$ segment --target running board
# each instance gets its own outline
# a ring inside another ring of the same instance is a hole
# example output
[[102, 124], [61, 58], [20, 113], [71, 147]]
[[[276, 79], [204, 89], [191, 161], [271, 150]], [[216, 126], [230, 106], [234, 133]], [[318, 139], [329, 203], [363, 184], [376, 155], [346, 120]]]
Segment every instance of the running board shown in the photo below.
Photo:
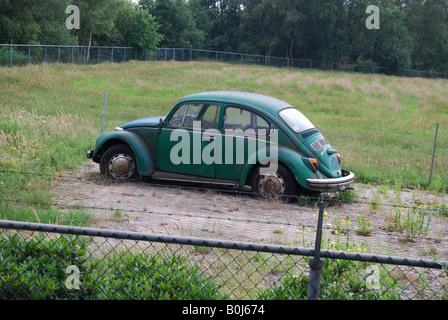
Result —
[[231, 180], [219, 180], [212, 178], [183, 174], [166, 172], [162, 171], [156, 171], [151, 175], [151, 179], [158, 180], [178, 181], [185, 182], [197, 183], [215, 185], [239, 186], [238, 182]]

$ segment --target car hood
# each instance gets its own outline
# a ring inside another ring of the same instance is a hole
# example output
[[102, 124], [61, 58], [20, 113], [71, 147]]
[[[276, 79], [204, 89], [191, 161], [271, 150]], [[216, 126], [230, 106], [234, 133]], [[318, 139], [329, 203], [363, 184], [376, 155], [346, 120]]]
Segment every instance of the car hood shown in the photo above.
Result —
[[154, 117], [149, 117], [136, 120], [130, 122], [120, 126], [123, 129], [125, 129], [137, 127], [154, 127], [158, 125], [159, 125], [159, 123], [165, 119], [165, 116], [158, 116]]

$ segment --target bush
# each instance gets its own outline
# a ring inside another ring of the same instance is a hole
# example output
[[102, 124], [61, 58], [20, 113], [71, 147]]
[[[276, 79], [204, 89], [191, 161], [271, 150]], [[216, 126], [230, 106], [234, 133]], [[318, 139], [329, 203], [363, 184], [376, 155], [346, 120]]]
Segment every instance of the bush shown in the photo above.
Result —
[[[360, 263], [353, 262], [345, 260], [325, 260], [323, 265], [322, 274], [321, 288], [319, 296], [321, 300], [380, 300], [400, 299], [398, 295], [394, 293], [397, 288], [396, 283], [392, 283], [391, 287], [387, 290], [379, 289], [380, 290], [369, 289], [366, 282], [358, 277], [360, 267]], [[302, 274], [298, 276], [286, 275], [279, 284], [274, 284], [273, 289], [268, 289], [258, 295], [260, 299], [279, 300], [303, 300], [307, 299], [308, 287], [308, 277]]]
[[0, 240], [0, 299], [56, 299], [60, 297], [69, 298], [67, 299], [79, 297], [79, 292], [68, 290], [65, 285], [65, 281], [69, 275], [65, 273], [67, 267], [71, 265], [77, 266], [81, 273], [87, 271], [85, 242], [75, 237], [61, 237], [57, 239], [46, 240], [42, 236], [25, 241], [16, 234], [12, 236], [3, 236]]
[[115, 255], [107, 260], [106, 264], [107, 268], [106, 281], [101, 283], [106, 283], [104, 290], [98, 290], [98, 298], [103, 299], [141, 299], [160, 300], [221, 299], [226, 298], [218, 293], [218, 289], [213, 283], [210, 278], [199, 275], [199, 268], [189, 268], [184, 257], [179, 255], [166, 256], [156, 255], [151, 257], [147, 255], [137, 255], [137, 256], [126, 254], [126, 257]]
[[[76, 236], [63, 236], [53, 239], [46, 239], [42, 236], [26, 241], [17, 235], [9, 236], [3, 235], [0, 239], [0, 299], [171, 299], [226, 299], [227, 297], [220, 294], [211, 279], [200, 274], [198, 268], [191, 268], [187, 264], [185, 258], [176, 254], [168, 256], [157, 255], [151, 256], [145, 253], [134, 256], [128, 253], [122, 254], [116, 253], [105, 259], [97, 261], [87, 255], [88, 247], [85, 241]], [[68, 266], [76, 266], [79, 271], [79, 288], [73, 288], [71, 274], [66, 272]]]
[[[25, 64], [28, 60], [28, 56], [25, 54], [19, 51], [15, 48], [13, 46], [13, 57], [12, 55], [13, 60], [12, 61], [14, 65], [21, 64]], [[10, 57], [11, 51], [10, 47], [0, 47], [0, 66], [3, 65], [7, 65], [9, 66], [10, 61]]]

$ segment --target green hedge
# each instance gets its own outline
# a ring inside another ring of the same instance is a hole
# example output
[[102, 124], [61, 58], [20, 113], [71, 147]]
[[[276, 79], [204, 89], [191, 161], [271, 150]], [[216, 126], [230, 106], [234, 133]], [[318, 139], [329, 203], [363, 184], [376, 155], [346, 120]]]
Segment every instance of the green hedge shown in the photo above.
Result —
[[[152, 256], [145, 253], [134, 255], [127, 253], [116, 253], [101, 260], [94, 259], [88, 253], [88, 245], [84, 239], [74, 236], [63, 236], [53, 239], [48, 239], [40, 236], [27, 241], [16, 235], [4, 235], [0, 236], [0, 299], [159, 299], [179, 299], [183, 300], [196, 299], [227, 299], [218, 292], [219, 287], [214, 284], [209, 277], [203, 276], [198, 269], [190, 267], [183, 256], [177, 254], [166, 256], [159, 254]], [[79, 271], [79, 288], [75, 287], [74, 273], [66, 272], [68, 266], [75, 266]]]
[[[400, 300], [398, 293], [400, 288], [398, 284], [394, 279], [387, 276], [388, 288], [376, 289], [370, 289], [364, 279], [360, 274], [363, 272], [362, 263], [345, 260], [327, 260], [324, 260], [322, 271], [322, 278], [319, 299], [324, 300]], [[278, 300], [303, 300], [307, 299], [308, 287], [308, 276], [302, 274], [298, 276], [285, 275], [278, 284], [276, 283], [273, 287], [258, 294], [259, 299]]]

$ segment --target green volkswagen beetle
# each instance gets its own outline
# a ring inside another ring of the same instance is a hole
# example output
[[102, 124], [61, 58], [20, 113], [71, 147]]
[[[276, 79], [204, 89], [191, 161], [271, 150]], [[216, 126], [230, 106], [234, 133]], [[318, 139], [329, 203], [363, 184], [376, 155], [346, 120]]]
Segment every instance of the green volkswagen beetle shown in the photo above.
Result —
[[134, 179], [141, 176], [159, 179], [242, 186], [250, 186], [253, 192], [261, 197], [276, 197], [296, 195], [305, 191], [322, 192], [345, 190], [355, 179], [354, 173], [340, 169], [341, 156], [305, 116], [295, 108], [287, 103], [272, 97], [252, 93], [219, 91], [193, 94], [181, 98], [166, 117], [152, 117], [136, 120], [118, 127], [114, 131], [101, 134], [97, 139], [95, 149], [87, 152], [87, 156], [99, 165], [101, 173], [113, 179]]

